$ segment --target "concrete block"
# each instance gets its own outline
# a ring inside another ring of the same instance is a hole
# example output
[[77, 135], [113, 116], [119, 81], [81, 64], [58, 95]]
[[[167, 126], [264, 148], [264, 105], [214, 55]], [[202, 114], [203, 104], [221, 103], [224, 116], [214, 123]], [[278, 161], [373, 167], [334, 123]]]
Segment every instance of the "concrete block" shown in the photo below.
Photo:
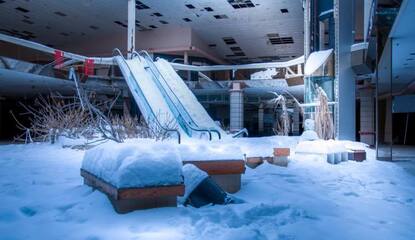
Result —
[[274, 148], [274, 156], [278, 157], [281, 156], [290, 156], [290, 148]]
[[286, 156], [275, 156], [272, 158], [272, 162], [271, 164], [283, 167], [287, 167], [288, 165], [288, 157]]
[[364, 150], [350, 150], [348, 154], [348, 158], [349, 160], [353, 160], [356, 161], [361, 162], [365, 160], [366, 160], [366, 151]]
[[347, 161], [348, 159], [348, 152], [342, 152], [341, 155], [342, 155], [341, 160], [343, 161]]
[[331, 164], [337, 164], [341, 162], [342, 160], [342, 154], [340, 153], [327, 153], [326, 158], [327, 156], [327, 162]]

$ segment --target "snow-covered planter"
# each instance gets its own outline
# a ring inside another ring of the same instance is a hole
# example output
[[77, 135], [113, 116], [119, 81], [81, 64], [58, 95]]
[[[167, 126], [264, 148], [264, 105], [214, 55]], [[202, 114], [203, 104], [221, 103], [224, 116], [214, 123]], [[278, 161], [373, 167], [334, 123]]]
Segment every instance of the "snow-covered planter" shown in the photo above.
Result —
[[100, 145], [86, 152], [82, 164], [81, 174], [84, 178], [86, 184], [98, 189], [107, 194], [113, 204], [116, 211], [122, 213], [137, 209], [167, 206], [177, 206], [176, 196], [184, 194], [182, 169], [182, 165], [179, 154], [173, 145], [161, 142], [151, 141], [147, 139], [132, 143], [122, 143], [122, 144], [111, 142]]

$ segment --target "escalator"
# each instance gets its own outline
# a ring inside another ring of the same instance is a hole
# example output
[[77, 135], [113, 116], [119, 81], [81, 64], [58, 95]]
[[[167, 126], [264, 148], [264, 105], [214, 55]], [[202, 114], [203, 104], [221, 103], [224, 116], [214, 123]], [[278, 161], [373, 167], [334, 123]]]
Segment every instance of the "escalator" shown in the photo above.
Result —
[[117, 63], [136, 102], [147, 124], [152, 124], [156, 127], [176, 135], [180, 144], [181, 136], [185, 135], [181, 127], [173, 128], [167, 128], [165, 124], [168, 121], [173, 121], [173, 125], [180, 126], [180, 123], [177, 121], [163, 97], [151, 78], [149, 78], [144, 67], [144, 65], [140, 58], [134, 58], [130, 60], [126, 60], [118, 50], [119, 55], [114, 57], [114, 61]]
[[189, 112], [191, 117], [197, 126], [202, 126], [215, 132], [219, 135], [226, 135], [226, 132], [221, 129], [214, 121], [209, 115], [205, 109], [200, 103], [196, 97], [193, 93], [173, 68], [170, 63], [163, 59], [158, 59], [155, 64], [165, 80], [167, 85], [175, 94], [178, 98], [182, 106]]
[[[228, 136], [226, 132], [219, 127], [208, 114], [191, 91], [167, 61], [160, 59], [155, 63], [145, 50], [138, 53], [134, 52], [132, 59], [126, 59], [118, 52], [119, 56], [115, 56], [114, 60], [120, 68], [130, 90], [144, 118], [148, 124], [155, 124], [161, 128], [165, 127], [164, 123], [174, 121], [175, 129], [165, 129], [174, 133], [180, 138], [197, 138], [213, 140]], [[247, 135], [246, 128], [242, 130], [232, 137], [239, 137], [244, 134]]]
[[[140, 53], [136, 53], [146, 64], [145, 68], [152, 78], [162, 94], [164, 95], [164, 99], [168, 102], [172, 111], [180, 122], [184, 122], [184, 129], [188, 136], [203, 138], [203, 136], [207, 134], [210, 140], [212, 140], [212, 133], [215, 133], [217, 139], [221, 139], [222, 135], [227, 134], [216, 125], [181, 78], [173, 78], [169, 75], [166, 75], [163, 66], [157, 66], [147, 52], [141, 51]], [[201, 117], [199, 116], [201, 111], [206, 114]], [[170, 64], [166, 62], [170, 68]], [[199, 121], [202, 119], [206, 119], [203, 121]]]

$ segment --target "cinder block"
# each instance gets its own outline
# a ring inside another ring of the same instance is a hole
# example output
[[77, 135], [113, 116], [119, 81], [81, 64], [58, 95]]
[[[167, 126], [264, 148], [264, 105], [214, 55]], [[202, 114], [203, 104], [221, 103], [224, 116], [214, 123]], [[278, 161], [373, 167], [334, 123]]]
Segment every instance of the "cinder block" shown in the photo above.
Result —
[[348, 159], [348, 152], [342, 152], [341, 155], [341, 160], [343, 161], [347, 161]]
[[327, 153], [327, 162], [331, 164], [337, 164], [341, 162], [342, 160], [342, 154], [338, 152], [339, 153]]
[[365, 160], [366, 160], [366, 151], [364, 150], [350, 150], [348, 154], [348, 158], [349, 160], [353, 160], [356, 161], [361, 162]]
[[337, 164], [336, 160], [335, 155], [334, 153], [327, 153], [326, 158], [327, 156], [327, 162], [331, 164]]
[[283, 156], [290, 156], [290, 148], [274, 148], [274, 156], [278, 157]]

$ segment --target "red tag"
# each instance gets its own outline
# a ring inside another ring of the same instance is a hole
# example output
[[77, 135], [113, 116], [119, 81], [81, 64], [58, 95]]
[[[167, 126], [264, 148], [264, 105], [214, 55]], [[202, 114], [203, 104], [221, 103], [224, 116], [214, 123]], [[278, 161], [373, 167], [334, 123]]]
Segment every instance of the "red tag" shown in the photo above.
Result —
[[55, 65], [59, 67], [59, 65], [61, 65], [64, 61], [64, 52], [59, 50], [55, 50], [54, 58], [55, 64]]
[[94, 60], [92, 59], [86, 59], [84, 63], [84, 75], [89, 76], [89, 75], [93, 75], [94, 73]]

